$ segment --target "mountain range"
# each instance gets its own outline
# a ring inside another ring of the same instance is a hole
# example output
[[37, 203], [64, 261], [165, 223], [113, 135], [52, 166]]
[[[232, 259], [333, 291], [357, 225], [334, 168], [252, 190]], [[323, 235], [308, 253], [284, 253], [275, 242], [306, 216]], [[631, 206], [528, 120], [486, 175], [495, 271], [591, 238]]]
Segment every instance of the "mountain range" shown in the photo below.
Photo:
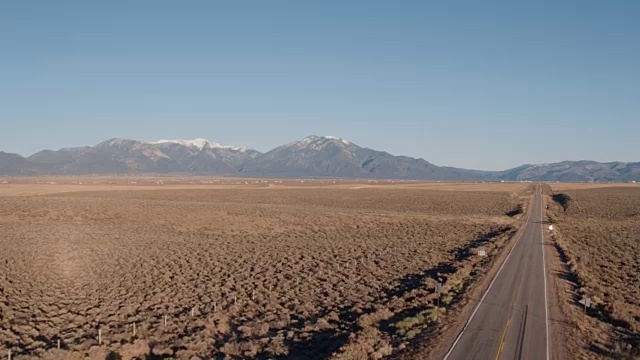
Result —
[[204, 139], [184, 140], [163, 140], [152, 142], [115, 138], [90, 146], [40, 151], [26, 158], [16, 154], [0, 152], [0, 175], [17, 176], [33, 175], [128, 174], [150, 173], [293, 178], [356, 178], [479, 181], [604, 181], [618, 182], [640, 181], [640, 163], [580, 161], [565, 161], [551, 164], [525, 165], [504, 171], [481, 171], [434, 165], [423, 159], [395, 155], [359, 146], [347, 140], [330, 136], [310, 136], [301, 140], [286, 144], [264, 153], [245, 147], [224, 146]]

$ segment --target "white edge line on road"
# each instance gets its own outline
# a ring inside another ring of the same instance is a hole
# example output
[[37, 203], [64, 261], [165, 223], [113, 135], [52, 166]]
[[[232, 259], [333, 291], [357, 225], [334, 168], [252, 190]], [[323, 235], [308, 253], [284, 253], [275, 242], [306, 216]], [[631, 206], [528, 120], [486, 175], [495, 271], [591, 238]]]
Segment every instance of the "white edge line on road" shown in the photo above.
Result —
[[544, 234], [544, 217], [542, 207], [542, 184], [540, 188], [540, 197], [541, 221], [543, 224], [541, 224], [542, 229], [541, 232], [541, 244], [542, 248], [543, 268], [544, 289], [545, 307], [545, 321], [546, 343], [546, 360], [549, 360], [550, 356], [549, 330], [548, 321], [548, 305], [547, 288], [546, 271], [545, 248], [544, 244], [545, 240]]
[[[473, 311], [471, 315], [465, 324], [462, 330], [458, 335], [449, 350], [444, 357], [443, 360], [447, 360], [455, 348], [455, 347], [461, 338], [471, 322], [475, 316], [479, 308], [482, 304], [485, 298], [490, 291], [494, 283], [500, 274], [503, 268], [507, 262], [513, 250], [516, 246], [520, 240], [526, 229], [528, 225], [533, 211], [529, 211], [529, 214], [527, 220], [523, 229], [516, 240], [516, 241], [509, 251], [509, 252], [491, 282]], [[535, 201], [533, 201], [531, 205], [535, 205]], [[545, 291], [546, 293], [546, 286]]]

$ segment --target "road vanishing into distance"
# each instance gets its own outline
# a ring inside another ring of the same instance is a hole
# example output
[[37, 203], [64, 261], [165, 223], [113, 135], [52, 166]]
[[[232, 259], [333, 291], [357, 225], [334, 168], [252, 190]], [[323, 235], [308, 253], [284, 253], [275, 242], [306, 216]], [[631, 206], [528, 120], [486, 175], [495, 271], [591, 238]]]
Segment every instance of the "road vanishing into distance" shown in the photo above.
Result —
[[546, 282], [546, 269], [543, 242], [543, 221], [541, 187], [537, 186], [525, 227], [481, 299], [474, 309], [467, 323], [445, 356], [444, 360], [492, 359], [549, 360], [550, 352]]

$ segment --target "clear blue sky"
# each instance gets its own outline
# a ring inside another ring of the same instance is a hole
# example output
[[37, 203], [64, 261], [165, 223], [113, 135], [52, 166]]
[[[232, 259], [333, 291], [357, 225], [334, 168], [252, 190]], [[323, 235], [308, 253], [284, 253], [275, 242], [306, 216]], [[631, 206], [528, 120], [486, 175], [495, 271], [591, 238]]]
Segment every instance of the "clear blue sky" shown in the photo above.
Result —
[[264, 151], [311, 134], [340, 136], [363, 146], [426, 159], [436, 164], [481, 169], [504, 169], [526, 163], [538, 163], [572, 159], [640, 161], [640, 1], [379, 1], [22, 1], [0, 2], [0, 150], [28, 155], [44, 148], [90, 145], [115, 136], [149, 141], [165, 138], [204, 138], [230, 145], [246, 145]]

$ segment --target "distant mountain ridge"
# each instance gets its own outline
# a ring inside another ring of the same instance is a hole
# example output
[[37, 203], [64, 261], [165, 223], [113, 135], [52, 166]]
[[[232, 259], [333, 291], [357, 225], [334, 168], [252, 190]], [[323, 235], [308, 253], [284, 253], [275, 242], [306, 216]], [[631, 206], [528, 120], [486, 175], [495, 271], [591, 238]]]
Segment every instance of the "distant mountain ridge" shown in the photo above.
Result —
[[246, 147], [226, 146], [201, 138], [190, 140], [164, 140], [149, 142], [118, 138], [109, 139], [94, 146], [64, 148], [56, 151], [43, 150], [25, 158], [17, 154], [0, 152], [0, 175], [27, 176], [31, 175], [130, 174], [146, 173], [265, 177], [298, 178], [322, 177], [472, 181], [604, 181], [619, 182], [640, 181], [640, 163], [580, 161], [565, 161], [551, 164], [527, 165], [503, 171], [480, 171], [435, 165], [423, 159], [395, 155], [359, 146], [340, 137], [312, 135], [301, 140], [285, 144], [265, 153]]
[[328, 136], [323, 137], [314, 135], [276, 148], [255, 158], [244, 165], [240, 172], [247, 175], [256, 176], [313, 177], [375, 178], [419, 179], [440, 180], [454, 179], [461, 180], [488, 179], [492, 176], [488, 172], [442, 167], [434, 165], [422, 159], [418, 159], [402, 156], [395, 156], [388, 153], [361, 147], [351, 142], [338, 137]]
[[[30, 169], [22, 169], [19, 173], [62, 174], [124, 174], [147, 173], [181, 173], [229, 175], [237, 172], [241, 165], [261, 154], [253, 149], [243, 147], [223, 146], [219, 144], [202, 139], [188, 140], [163, 140], [151, 143], [128, 139], [114, 138], [100, 143], [92, 147], [66, 148], [57, 151], [43, 150], [26, 158], [30, 165]], [[12, 174], [4, 169], [0, 167], [0, 174]]]
[[640, 162], [617, 162], [603, 163], [592, 161], [583, 160], [581, 161], [564, 161], [556, 163], [535, 165], [525, 165], [502, 172], [501, 178], [516, 181], [521, 180], [544, 181], [577, 182], [591, 181], [604, 182], [628, 182], [633, 181], [640, 182]]

